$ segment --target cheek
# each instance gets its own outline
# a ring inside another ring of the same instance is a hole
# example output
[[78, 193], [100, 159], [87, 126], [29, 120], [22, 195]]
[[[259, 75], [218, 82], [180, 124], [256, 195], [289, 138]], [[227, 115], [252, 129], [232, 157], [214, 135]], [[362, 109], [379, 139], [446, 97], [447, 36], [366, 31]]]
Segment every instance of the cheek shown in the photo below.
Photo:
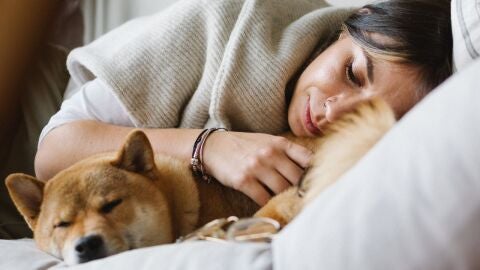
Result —
[[68, 264], [76, 264], [78, 261], [74, 252], [73, 243], [74, 239], [78, 238], [79, 233], [74, 226], [63, 228], [53, 228], [53, 222], [50, 222], [51, 218], [50, 217], [41, 215], [36, 229], [34, 235], [34, 239], [39, 249], [65, 261]]
[[133, 243], [135, 247], [143, 247], [161, 244], [164, 244], [173, 242], [175, 237], [172, 230], [171, 219], [169, 211], [164, 203], [160, 202], [161, 203], [155, 206], [150, 204], [144, 205], [138, 205], [135, 210], [136, 218], [133, 223], [131, 223], [128, 229], [129, 234], [133, 236]]
[[53, 224], [41, 220], [37, 223], [38, 229], [37, 227], [34, 233], [34, 239], [38, 248], [43, 251], [48, 253], [58, 258], [62, 258], [62, 249], [64, 245], [65, 241], [67, 235], [65, 231], [59, 231], [53, 229]]
[[308, 66], [306, 70], [302, 74], [302, 75], [299, 79], [298, 83], [298, 87], [305, 90], [309, 87], [314, 86], [319, 87], [324, 84], [332, 81], [336, 80], [337, 76], [333, 71], [334, 67], [326, 61], [323, 61], [323, 59], [317, 59]]
[[306, 96], [310, 98], [312, 105], [316, 105], [323, 104], [328, 97], [338, 95], [348, 89], [344, 82], [338, 67], [325, 64], [324, 66], [314, 65], [307, 72], [299, 81], [294, 95], [301, 96]]
[[420, 79], [418, 77], [419, 71], [416, 67], [401, 65], [395, 63], [385, 62], [378, 62], [376, 66], [378, 71], [376, 74], [375, 85], [373, 92], [385, 100], [393, 109], [397, 117], [400, 117], [414, 106], [422, 97], [417, 92], [421, 83]]
[[110, 213], [106, 214], [103, 216], [99, 215], [98, 220], [94, 221], [89, 231], [94, 232], [102, 236], [105, 243], [106, 250], [108, 255], [112, 255], [129, 249], [129, 236], [126, 232], [127, 225], [135, 221], [134, 212], [129, 202], [130, 199], [126, 199]]
[[59, 246], [60, 249], [62, 254], [63, 259], [68, 265], [72, 265], [80, 263], [75, 253], [74, 242], [73, 244], [73, 239], [77, 239], [77, 237], [63, 237], [64, 241], [60, 242], [64, 245], [61, 247]]
[[290, 129], [295, 135], [300, 136], [301, 136], [300, 131], [301, 129], [300, 124], [302, 112], [303, 102], [304, 104], [303, 100], [306, 99], [304, 95], [301, 94], [301, 91], [296, 91], [300, 89], [296, 89], [296, 90], [289, 106], [288, 113], [288, 122]]
[[399, 84], [399, 87], [396, 87], [396, 89], [402, 89], [402, 91], [390, 91], [392, 92], [381, 96], [392, 108], [395, 114], [398, 119], [411, 109], [420, 99], [417, 95], [415, 90], [410, 86], [412, 85]]
[[399, 118], [401, 117], [411, 109], [417, 102], [417, 100], [412, 98], [404, 98], [402, 99], [397, 99], [393, 101], [390, 102], [392, 108], [394, 112], [396, 117]]
[[125, 222], [126, 218], [119, 218], [121, 225], [121, 230], [125, 232], [125, 234], [129, 235], [129, 241], [131, 246], [136, 248], [168, 243], [175, 241], [172, 229], [172, 222], [169, 207], [167, 201], [161, 192], [155, 190], [150, 188], [150, 193], [147, 197], [142, 193], [131, 199], [128, 211], [129, 212], [119, 213], [119, 215], [129, 215], [128, 222]]

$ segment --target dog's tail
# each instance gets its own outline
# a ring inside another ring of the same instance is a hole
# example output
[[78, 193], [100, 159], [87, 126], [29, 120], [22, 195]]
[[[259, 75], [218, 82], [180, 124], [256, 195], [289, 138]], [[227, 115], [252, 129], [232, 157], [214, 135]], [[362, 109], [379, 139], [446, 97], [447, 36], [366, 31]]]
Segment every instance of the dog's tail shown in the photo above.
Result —
[[395, 116], [391, 108], [382, 99], [374, 99], [361, 104], [353, 111], [344, 115], [328, 127], [325, 135], [321, 139], [320, 146], [315, 153], [311, 168], [307, 173], [303, 181], [301, 189], [306, 191], [305, 195], [304, 204], [308, 204], [311, 201], [323, 190], [328, 186], [333, 183], [367, 153], [395, 123]]

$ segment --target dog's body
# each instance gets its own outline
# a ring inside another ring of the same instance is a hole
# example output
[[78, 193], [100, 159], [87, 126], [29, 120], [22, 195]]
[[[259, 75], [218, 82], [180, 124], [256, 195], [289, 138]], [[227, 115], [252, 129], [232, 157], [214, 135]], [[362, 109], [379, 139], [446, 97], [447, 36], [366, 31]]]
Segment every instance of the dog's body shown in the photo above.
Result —
[[[34, 237], [39, 248], [65, 260], [69, 264], [80, 263], [135, 248], [173, 242], [177, 237], [187, 234], [211, 220], [232, 215], [241, 217], [253, 215], [258, 208], [254, 202], [241, 193], [223, 186], [217, 182], [207, 183], [193, 178], [188, 164], [169, 157], [154, 155], [146, 136], [140, 130], [130, 134], [125, 144], [118, 154], [103, 154], [86, 159], [61, 172], [46, 183], [27, 175], [15, 174], [7, 177], [7, 187], [14, 202], [34, 232]], [[376, 101], [365, 104], [339, 121], [330, 129], [335, 131], [321, 139], [309, 139], [289, 138], [317, 151], [311, 168], [305, 177], [301, 188], [306, 190], [305, 197], [299, 197], [297, 187], [292, 188], [277, 196], [255, 215], [275, 218], [283, 224], [287, 223], [299, 212], [303, 205], [312, 199], [363, 156], [394, 122], [393, 113], [383, 102]]]
[[[61, 172], [45, 184], [29, 176], [18, 174], [11, 175], [7, 180], [7, 185], [14, 202], [34, 232], [34, 237], [39, 248], [65, 260], [70, 264], [79, 263], [106, 256], [130, 249], [174, 242], [176, 238], [191, 232], [198, 227], [211, 220], [232, 215], [244, 217], [253, 215], [259, 207], [253, 201], [240, 192], [228, 188], [214, 181], [207, 183], [194, 178], [186, 163], [166, 156], [157, 155], [154, 162], [153, 152], [147, 138], [143, 132], [136, 131], [130, 134], [122, 150], [117, 154], [102, 154], [84, 160]], [[97, 244], [90, 248], [92, 242]]]

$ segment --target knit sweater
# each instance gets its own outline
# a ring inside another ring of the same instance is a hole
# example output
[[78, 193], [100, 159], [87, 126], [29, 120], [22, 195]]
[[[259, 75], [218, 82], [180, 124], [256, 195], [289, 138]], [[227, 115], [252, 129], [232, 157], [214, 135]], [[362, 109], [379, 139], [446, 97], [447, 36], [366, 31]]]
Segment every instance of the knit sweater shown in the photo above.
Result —
[[134, 20], [112, 31], [91, 44], [73, 51], [68, 57], [67, 65], [73, 79], [80, 84], [97, 77], [108, 84], [130, 115], [137, 127], [164, 128], [178, 127], [183, 128], [224, 127], [233, 130], [271, 133], [276, 134], [288, 129], [285, 89], [289, 80], [309, 57], [318, 44], [326, 41], [333, 31], [337, 31], [343, 20], [350, 14], [350, 10], [334, 8], [323, 8], [323, 1], [301, 0], [184, 0], [155, 15]]

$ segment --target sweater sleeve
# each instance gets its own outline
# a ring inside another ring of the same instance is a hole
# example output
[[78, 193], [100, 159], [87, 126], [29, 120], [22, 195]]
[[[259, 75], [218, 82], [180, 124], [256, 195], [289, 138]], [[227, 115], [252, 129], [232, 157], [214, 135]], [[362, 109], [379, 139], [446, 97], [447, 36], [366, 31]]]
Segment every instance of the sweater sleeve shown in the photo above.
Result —
[[68, 123], [80, 120], [94, 120], [114, 125], [129, 126], [133, 127], [134, 124], [123, 105], [113, 94], [112, 90], [98, 79], [95, 79], [79, 87], [78, 91], [69, 98], [63, 101], [60, 109], [56, 114], [52, 116], [47, 124], [43, 129], [40, 135], [38, 145], [40, 145], [44, 138], [49, 132], [58, 127]]

